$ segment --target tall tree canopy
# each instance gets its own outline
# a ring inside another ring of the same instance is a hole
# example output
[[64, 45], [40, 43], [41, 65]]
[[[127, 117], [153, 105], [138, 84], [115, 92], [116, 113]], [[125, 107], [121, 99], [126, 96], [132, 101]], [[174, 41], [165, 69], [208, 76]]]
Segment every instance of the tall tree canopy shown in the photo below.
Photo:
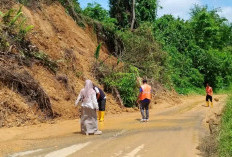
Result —
[[118, 23], [118, 25], [124, 28], [124, 27], [128, 27], [131, 20], [132, 8], [132, 0], [109, 0], [110, 12], [110, 16], [117, 19]]
[[228, 21], [224, 18], [221, 18], [218, 14], [218, 10], [214, 10], [208, 11], [207, 7], [203, 7], [197, 6], [191, 11], [191, 17], [190, 22], [194, 32], [196, 44], [202, 48], [207, 49], [214, 48], [221, 49], [226, 46], [231, 40], [231, 27], [227, 27], [229, 26], [224, 22]]
[[100, 4], [96, 3], [88, 3], [86, 8], [83, 10], [83, 14], [99, 21], [103, 21], [109, 17], [109, 15], [108, 11], [103, 8]]
[[[131, 0], [109, 0], [110, 8], [110, 16], [117, 19], [118, 23], [118, 25], [122, 27], [122, 28], [127, 27], [128, 27], [131, 25], [133, 9], [133, 1]], [[135, 17], [135, 25], [136, 29], [142, 22], [153, 22], [155, 19], [157, 15], [157, 9], [158, 5], [157, 0], [136, 0], [135, 9], [136, 14]]]

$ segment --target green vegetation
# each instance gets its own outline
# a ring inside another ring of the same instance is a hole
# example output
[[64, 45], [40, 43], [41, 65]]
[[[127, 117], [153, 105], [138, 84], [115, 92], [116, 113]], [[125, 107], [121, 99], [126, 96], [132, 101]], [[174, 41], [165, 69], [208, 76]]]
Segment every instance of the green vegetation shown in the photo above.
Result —
[[30, 31], [35, 27], [31, 25], [26, 25], [26, 17], [24, 17], [22, 11], [22, 7], [21, 7], [17, 10], [11, 9], [5, 13], [1, 13], [3, 23], [1, 23], [2, 26], [5, 30], [10, 32], [11, 33], [16, 35], [15, 41], [16, 40], [21, 41], [29, 31]]
[[[109, 0], [110, 11], [108, 11], [101, 7], [101, 5], [96, 3], [90, 4], [82, 11], [76, 11], [77, 14], [87, 19], [88, 24], [92, 25], [97, 34], [99, 42], [105, 43], [114, 56], [115, 56], [126, 65], [131, 65], [124, 68], [132, 66], [138, 68], [139, 76], [148, 78], [161, 83], [168, 88], [174, 88], [179, 94], [204, 93], [204, 87], [205, 82], [209, 82], [216, 91], [227, 88], [232, 81], [232, 25], [224, 18], [220, 17], [217, 10], [209, 10], [207, 7], [195, 6], [191, 11], [189, 20], [184, 20], [179, 18], [175, 18], [171, 15], [167, 15], [157, 18], [157, 9], [159, 6], [157, 0], [140, 0], [136, 1], [135, 9], [133, 6], [133, 0], [126, 1], [120, 0]], [[111, 85], [119, 89], [115, 84], [119, 79], [108, 73], [99, 77], [107, 78], [107, 86]], [[132, 30], [131, 27], [133, 15], [133, 9], [135, 12], [135, 24]], [[128, 68], [123, 70], [129, 71]], [[120, 94], [124, 93], [121, 90]]]
[[52, 60], [46, 53], [42, 52], [39, 52], [35, 51], [37, 52], [32, 52], [28, 53], [22, 52], [21, 55], [26, 58], [31, 58], [39, 60], [42, 65], [48, 68], [51, 72], [56, 73], [58, 69], [58, 66], [57, 61]]
[[134, 89], [138, 88], [137, 87], [137, 82], [136, 82], [138, 75], [138, 69], [132, 66], [130, 66], [128, 71], [120, 72], [113, 72], [108, 75], [103, 79], [103, 83], [105, 84], [106, 88], [106, 89], [110, 89], [115, 88], [119, 91], [124, 104], [125, 104], [126, 107], [133, 107], [137, 98], [138, 94], [138, 91]]
[[69, 14], [76, 22], [80, 27], [85, 27], [84, 22], [83, 24], [82, 16], [80, 14], [82, 11], [80, 7], [79, 2], [76, 0], [58, 0], [63, 6], [66, 10], [67, 14]]
[[[110, 10], [110, 16], [117, 19], [117, 24], [122, 28], [127, 28], [131, 26], [131, 22], [133, 9], [132, 4], [132, 0], [126, 0], [128, 1], [122, 0], [109, 0]], [[138, 28], [142, 22], [152, 22], [156, 19], [157, 13], [157, 6], [158, 8], [157, 0], [136, 0], [135, 15], [136, 19], [135, 20], [135, 28]]]
[[227, 23], [226, 19], [219, 17], [217, 10], [208, 11], [207, 7], [202, 7], [196, 6], [192, 11], [190, 21], [185, 21], [180, 19], [176, 19], [170, 15], [165, 15], [157, 20], [154, 24], [154, 34], [156, 39], [163, 45], [163, 49], [169, 53], [171, 57], [171, 65], [172, 73], [171, 77], [176, 90], [180, 93], [186, 94], [193, 90], [198, 91], [198, 88], [202, 88], [204, 82], [208, 82], [216, 89], [224, 88], [230, 85], [232, 79], [231, 66], [232, 68], [231, 59], [232, 55], [231, 46], [232, 28], [231, 24]]
[[119, 56], [121, 59], [123, 61], [138, 68], [140, 75], [146, 77], [151, 78], [160, 82], [166, 84], [170, 83], [170, 80], [168, 76], [169, 71], [168, 70], [168, 66], [167, 61], [168, 63], [169, 58], [167, 53], [161, 50], [160, 46], [157, 44], [155, 40], [152, 32], [153, 28], [150, 24], [151, 23], [143, 23], [140, 27], [133, 32], [129, 31], [130, 30], [124, 31], [119, 31], [118, 30], [117, 35], [121, 38], [124, 45], [124, 52]]
[[110, 18], [108, 12], [104, 9], [102, 8], [100, 4], [96, 3], [88, 3], [87, 7], [83, 10], [83, 14], [86, 16], [91, 17], [93, 19], [103, 22], [109, 18]]
[[26, 6], [28, 5], [29, 1], [30, 0], [18, 0], [18, 2]]
[[231, 119], [232, 111], [232, 97], [230, 94], [230, 98], [228, 100], [222, 117], [221, 126], [219, 137], [219, 156], [222, 157], [231, 157], [232, 155], [232, 122], [232, 117]]
[[124, 69], [119, 70], [115, 70], [115, 67], [119, 65], [120, 61], [121, 60], [118, 60], [116, 65], [114, 65], [111, 67], [107, 65], [103, 61], [99, 59], [100, 54], [101, 42], [97, 47], [94, 55], [96, 60], [93, 71], [94, 71], [95, 75], [99, 80], [99, 81], [105, 85], [105, 90], [109, 92], [112, 92], [116, 88], [119, 92], [125, 106], [128, 107], [134, 107], [135, 103], [137, 99], [138, 92], [139, 91], [135, 90], [137, 87], [137, 77], [139, 76], [139, 72], [137, 68], [131, 65], [127, 65], [122, 68]]
[[[115, 33], [111, 31], [115, 31], [117, 28], [116, 29], [116, 24], [117, 20], [115, 18], [111, 18], [109, 15], [108, 11], [103, 8], [102, 7], [100, 4], [96, 3], [88, 3], [87, 7], [83, 10], [83, 15], [92, 19], [95, 20], [96, 23], [94, 24], [98, 23], [98, 20], [102, 24], [104, 28], [103, 29], [108, 32], [112, 32], [108, 34]], [[94, 25], [93, 23], [92, 25]], [[102, 31], [101, 33], [103, 33]]]
[[[231, 48], [232, 26], [226, 19], [220, 17], [217, 10], [210, 10], [206, 7], [195, 6], [191, 11], [191, 19], [186, 21], [179, 18], [175, 18], [171, 15], [165, 15], [159, 18], [156, 18], [156, 11], [158, 5], [156, 1], [138, 1], [136, 7], [136, 28], [132, 33], [129, 29], [131, 21], [132, 11], [132, 1], [110, 1], [110, 11], [108, 15], [106, 10], [105, 10], [98, 4], [89, 4], [87, 8], [84, 11], [86, 15], [103, 23], [103, 27], [108, 22], [109, 24], [109, 15], [112, 17], [117, 19], [117, 22], [111, 23], [112, 28], [110, 34], [115, 34], [119, 37], [123, 44], [123, 52], [117, 56], [121, 60], [130, 64], [138, 68], [141, 76], [146, 76], [152, 79], [159, 81], [167, 87], [173, 86], [177, 92], [182, 94], [199, 93], [203, 93], [202, 86], [203, 88], [205, 82], [209, 82], [215, 90], [224, 89], [229, 86], [232, 79], [232, 66], [231, 61], [232, 53]], [[103, 13], [101, 16], [95, 16], [96, 12]]]
[[79, 2], [76, 0], [59, 0], [60, 3], [64, 6], [65, 6], [67, 12], [71, 15], [73, 14], [69, 11], [73, 10], [77, 13], [81, 13], [81, 10]]
[[101, 46], [103, 44], [100, 43], [97, 47], [94, 55], [97, 61], [99, 58]]

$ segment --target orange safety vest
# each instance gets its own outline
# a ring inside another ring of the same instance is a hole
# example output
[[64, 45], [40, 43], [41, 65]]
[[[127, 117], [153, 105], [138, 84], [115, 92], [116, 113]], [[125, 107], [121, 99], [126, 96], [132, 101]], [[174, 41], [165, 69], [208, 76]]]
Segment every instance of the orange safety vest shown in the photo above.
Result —
[[213, 92], [212, 87], [206, 87], [206, 93], [211, 96], [213, 95]]
[[145, 84], [141, 86], [142, 90], [140, 97], [140, 100], [149, 99], [150, 101], [151, 97], [151, 86], [150, 86], [146, 84]]

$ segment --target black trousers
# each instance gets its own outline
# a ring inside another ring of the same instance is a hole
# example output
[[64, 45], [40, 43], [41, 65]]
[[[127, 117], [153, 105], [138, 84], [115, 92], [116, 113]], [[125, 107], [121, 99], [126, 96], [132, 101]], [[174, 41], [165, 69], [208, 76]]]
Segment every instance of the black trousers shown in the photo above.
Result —
[[[140, 110], [142, 117], [142, 119], [149, 119], [149, 108], [150, 100], [148, 101], [140, 101]], [[144, 109], [146, 114], [145, 116], [144, 111]]]
[[99, 100], [98, 101], [99, 111], [105, 111], [106, 99], [101, 99]]
[[212, 96], [211, 96], [207, 94], [206, 97], [206, 101], [209, 101], [209, 99], [212, 103]]

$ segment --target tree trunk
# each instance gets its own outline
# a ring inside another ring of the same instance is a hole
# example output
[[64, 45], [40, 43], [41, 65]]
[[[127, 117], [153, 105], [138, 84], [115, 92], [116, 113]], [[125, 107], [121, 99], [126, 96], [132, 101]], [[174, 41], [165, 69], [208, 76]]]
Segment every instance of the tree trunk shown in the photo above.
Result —
[[116, 98], [117, 102], [119, 103], [121, 108], [124, 108], [125, 107], [123, 103], [123, 101], [118, 90], [115, 88], [113, 88], [113, 94]]
[[131, 32], [134, 28], [135, 20], [135, 0], [133, 0], [133, 6], [132, 7], [133, 11], [132, 15], [133, 13], [132, 17], [131, 30]]

